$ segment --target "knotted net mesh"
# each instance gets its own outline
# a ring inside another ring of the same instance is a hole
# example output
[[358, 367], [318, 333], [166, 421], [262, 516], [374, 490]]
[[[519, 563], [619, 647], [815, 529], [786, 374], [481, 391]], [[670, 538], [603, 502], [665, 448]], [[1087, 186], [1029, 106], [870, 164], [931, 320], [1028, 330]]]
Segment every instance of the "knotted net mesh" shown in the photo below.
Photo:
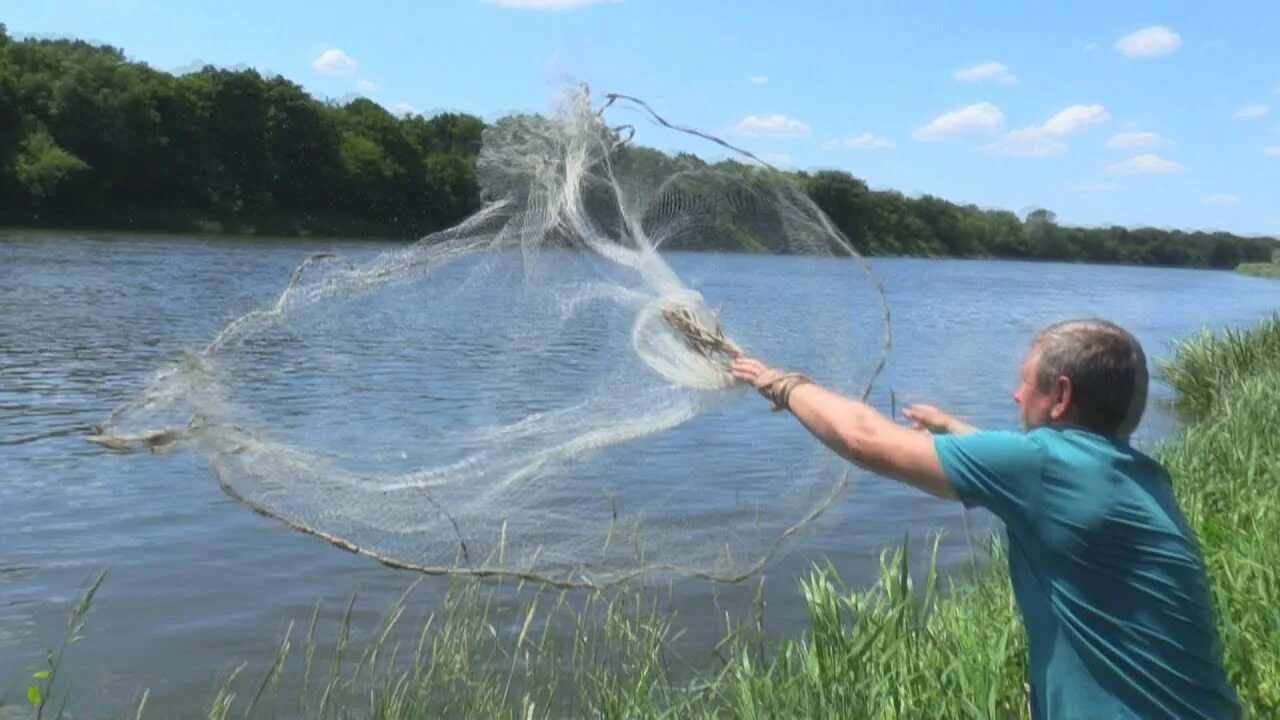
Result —
[[[207, 457], [224, 489], [253, 508], [298, 529], [394, 566], [432, 573], [519, 576], [567, 587], [597, 588], [628, 579], [674, 574], [730, 582], [747, 578], [836, 503], [848, 482], [848, 465], [731, 378], [726, 365], [740, 351], [804, 373], [837, 392], [864, 397], [883, 364], [888, 345], [888, 309], [871, 271], [792, 177], [709, 135], [671, 124], [634, 97], [609, 96], [598, 106], [578, 87], [551, 116], [510, 116], [488, 127], [477, 166], [484, 204], [474, 217], [406, 247], [360, 259], [320, 252], [299, 265], [274, 304], [236, 319], [207, 344], [157, 372], [143, 393], [107, 417], [92, 440], [124, 451], [185, 447]], [[666, 155], [635, 144], [636, 124], [714, 145], [729, 158], [711, 165], [691, 154]]]

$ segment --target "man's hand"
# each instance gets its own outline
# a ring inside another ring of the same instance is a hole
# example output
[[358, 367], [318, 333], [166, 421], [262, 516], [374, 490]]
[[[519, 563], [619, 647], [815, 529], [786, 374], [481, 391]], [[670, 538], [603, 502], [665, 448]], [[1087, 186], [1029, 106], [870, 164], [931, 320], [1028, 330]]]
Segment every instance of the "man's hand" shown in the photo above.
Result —
[[976, 428], [955, 418], [934, 406], [922, 404], [917, 404], [906, 407], [903, 411], [904, 417], [912, 422], [913, 427], [917, 430], [926, 431], [934, 433], [961, 435], [975, 432]]
[[734, 360], [731, 367], [731, 372], [735, 379], [750, 384], [758, 390], [763, 389], [781, 377], [783, 372], [769, 367], [759, 360], [745, 356]]
[[734, 377], [740, 381], [752, 384], [760, 393], [771, 401], [774, 412], [789, 409], [790, 394], [799, 386], [813, 382], [809, 378], [801, 373], [790, 372], [786, 373], [770, 368], [760, 361], [750, 358], [742, 357], [735, 360], [730, 369]]

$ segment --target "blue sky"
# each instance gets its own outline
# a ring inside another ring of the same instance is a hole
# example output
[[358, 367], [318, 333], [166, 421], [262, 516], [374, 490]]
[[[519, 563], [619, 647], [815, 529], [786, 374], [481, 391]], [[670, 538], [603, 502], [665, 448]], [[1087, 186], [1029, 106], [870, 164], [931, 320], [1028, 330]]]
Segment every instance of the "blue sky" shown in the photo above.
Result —
[[[870, 185], [1016, 211], [1050, 207], [1064, 223], [1142, 225], [1280, 235], [1280, 2], [1134, 2], [1006, 3], [696, 0], [387, 0], [363, 3], [289, 0], [0, 0], [0, 19], [17, 35], [70, 35], [122, 47], [129, 57], [172, 72], [207, 63], [224, 66], [246, 65], [294, 79], [321, 98], [363, 94], [391, 109], [467, 111], [490, 120], [510, 111], [550, 111], [563, 80], [585, 81], [598, 93], [613, 91], [640, 96], [673, 120], [719, 134], [777, 163], [800, 169], [840, 168], [864, 178]], [[638, 141], [662, 148], [694, 149], [716, 158], [712, 147], [694, 146], [655, 127], [641, 126]]]

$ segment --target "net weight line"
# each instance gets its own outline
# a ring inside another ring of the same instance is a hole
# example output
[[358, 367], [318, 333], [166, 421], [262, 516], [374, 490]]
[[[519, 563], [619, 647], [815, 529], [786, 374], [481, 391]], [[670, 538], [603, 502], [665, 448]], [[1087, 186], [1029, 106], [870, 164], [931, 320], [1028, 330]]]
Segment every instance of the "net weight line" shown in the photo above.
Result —
[[768, 552], [747, 569], [735, 575], [720, 575], [692, 567], [667, 563], [647, 565], [606, 582], [553, 576], [532, 570], [520, 570], [482, 566], [476, 567], [465, 565], [431, 565], [411, 562], [391, 557], [311, 526], [276, 513], [253, 502], [239, 492], [225, 479], [220, 457], [216, 457], [210, 462], [221, 489], [229, 496], [259, 514], [280, 522], [295, 530], [318, 538], [348, 552], [370, 558], [387, 567], [432, 576], [466, 577], [479, 579], [502, 578], [541, 583], [559, 589], [598, 592], [644, 575], [667, 572], [676, 573], [720, 584], [733, 585], [747, 580], [754, 576], [772, 560], [786, 539], [815, 521], [831, 507], [849, 485], [850, 470], [845, 470], [840, 480], [820, 505], [809, 512], [805, 517], [782, 532], [773, 542]]

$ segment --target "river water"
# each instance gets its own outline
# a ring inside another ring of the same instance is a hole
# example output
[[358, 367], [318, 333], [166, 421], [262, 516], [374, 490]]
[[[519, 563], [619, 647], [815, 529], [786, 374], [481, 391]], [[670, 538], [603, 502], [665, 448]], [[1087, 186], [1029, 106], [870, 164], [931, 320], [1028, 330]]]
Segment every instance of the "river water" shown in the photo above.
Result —
[[[203, 345], [234, 317], [272, 302], [299, 261], [319, 249], [364, 256], [393, 246], [366, 242], [259, 240], [106, 234], [11, 233], [0, 237], [0, 700], [16, 704], [45, 647], [55, 646], [85, 582], [105, 568], [109, 576], [96, 598], [83, 638], [68, 652], [64, 679], [76, 684], [76, 705], [101, 713], [122, 713], [149, 687], [151, 716], [186, 717], [206, 707], [221, 678], [243, 661], [267, 667], [289, 620], [305, 623], [318, 600], [333, 608], [359, 592], [353, 631], [368, 633], [414, 577], [337, 549], [253, 512], [223, 492], [203, 458], [183, 450], [164, 457], [114, 454], [83, 440], [90, 427], [141, 390], [148, 376], [187, 348]], [[1140, 338], [1153, 362], [1168, 355], [1172, 342], [1208, 329], [1249, 326], [1280, 308], [1280, 283], [1222, 272], [985, 261], [883, 259], [872, 261], [893, 310], [893, 351], [870, 399], [881, 408], [913, 402], [933, 402], [982, 427], [1015, 427], [1018, 418], [1011, 396], [1028, 339], [1037, 328], [1064, 317], [1101, 316], [1120, 322]], [[942, 565], [952, 567], [968, 558], [967, 530], [990, 528], [990, 518], [881, 479], [860, 474], [829, 520], [794, 539], [767, 570], [764, 593], [770, 629], [783, 634], [804, 623], [803, 607], [796, 582], [816, 560], [829, 559], [849, 583], [865, 582], [875, 574], [880, 552], [908, 535], [921, 540], [943, 530]], [[686, 630], [683, 654], [696, 664], [716, 638], [716, 607], [751, 602], [758, 586], [716, 589], [690, 579], [662, 589]], [[709, 264], [704, 256], [675, 256], [672, 266], [714, 284], [713, 268], [767, 278], [777, 288], [768, 296], [786, 305], [790, 286], [824, 281], [791, 259], [749, 256]], [[1148, 448], [1176, 433], [1176, 423], [1162, 407], [1169, 391], [1154, 382], [1151, 403], [1136, 442]], [[691, 458], [669, 455], [614, 469], [620, 482], [636, 481]], [[696, 461], [715, 467], [718, 453], [738, 452], [706, 426]], [[762, 408], [735, 431], [748, 435], [775, 433], [780, 419]], [[428, 579], [414, 601], [430, 608], [444, 583]], [[389, 427], [400, 422], [391, 406], [382, 420]], [[761, 472], [770, 471], [768, 452], [758, 454]]]

